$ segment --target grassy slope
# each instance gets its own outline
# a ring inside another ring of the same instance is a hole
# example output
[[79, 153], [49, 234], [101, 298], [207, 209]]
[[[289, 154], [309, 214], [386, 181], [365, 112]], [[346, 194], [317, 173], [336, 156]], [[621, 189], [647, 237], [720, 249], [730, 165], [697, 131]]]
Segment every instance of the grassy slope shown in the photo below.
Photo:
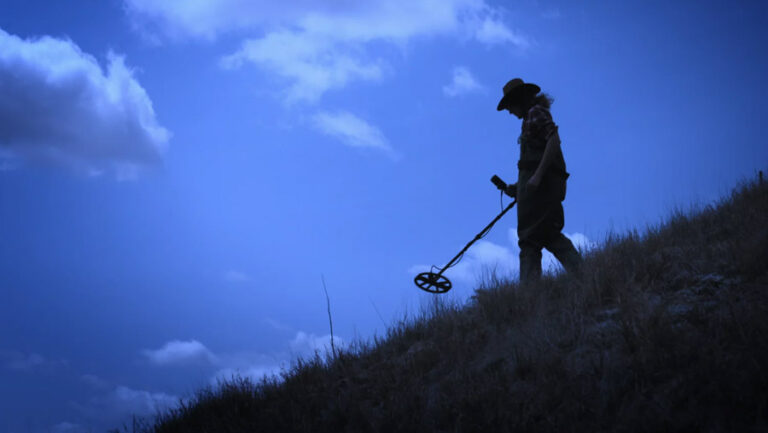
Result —
[[240, 379], [219, 388], [200, 391], [191, 404], [160, 416], [145, 428], [155, 432], [345, 432], [444, 431], [448, 432], [509, 431], [768, 431], [768, 184], [744, 184], [720, 203], [691, 213], [678, 212], [657, 227], [607, 239], [602, 246], [587, 255], [584, 277], [575, 280], [560, 276], [545, 278], [536, 288], [522, 288], [510, 281], [487, 281], [466, 306], [436, 304], [433, 310], [393, 325], [386, 337], [340, 352], [334, 360], [299, 360], [281, 381], [267, 379], [257, 384]]

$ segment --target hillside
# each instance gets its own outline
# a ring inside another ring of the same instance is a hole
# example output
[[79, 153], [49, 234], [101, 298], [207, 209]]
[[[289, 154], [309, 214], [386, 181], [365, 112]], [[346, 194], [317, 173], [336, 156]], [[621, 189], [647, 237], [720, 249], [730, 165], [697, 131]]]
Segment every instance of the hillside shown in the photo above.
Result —
[[201, 390], [190, 403], [148, 422], [142, 429], [148, 432], [539, 432], [571, 431], [670, 432], [768, 431], [768, 193], [768, 184], [757, 180], [742, 185], [717, 204], [688, 212], [677, 211], [662, 223], [644, 231], [611, 236], [587, 255], [584, 275], [576, 280], [563, 275], [545, 277], [537, 287], [525, 289], [510, 281], [486, 281], [467, 305], [447, 305], [437, 302], [432, 310], [393, 325], [386, 336], [337, 353], [335, 358], [300, 360], [280, 380], [268, 379], [256, 384], [238, 379], [218, 389]]

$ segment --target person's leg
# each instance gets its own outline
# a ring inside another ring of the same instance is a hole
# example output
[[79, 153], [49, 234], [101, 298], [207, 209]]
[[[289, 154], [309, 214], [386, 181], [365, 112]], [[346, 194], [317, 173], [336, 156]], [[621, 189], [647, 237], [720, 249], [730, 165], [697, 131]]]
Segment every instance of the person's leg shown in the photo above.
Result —
[[541, 250], [542, 246], [525, 240], [520, 240], [518, 243], [520, 248], [520, 252], [519, 256], [520, 260], [520, 284], [527, 284], [534, 283], [540, 279], [542, 271], [541, 266]]
[[581, 267], [582, 257], [568, 238], [561, 233], [556, 233], [545, 245], [546, 249], [552, 253], [564, 267], [569, 274], [578, 275]]

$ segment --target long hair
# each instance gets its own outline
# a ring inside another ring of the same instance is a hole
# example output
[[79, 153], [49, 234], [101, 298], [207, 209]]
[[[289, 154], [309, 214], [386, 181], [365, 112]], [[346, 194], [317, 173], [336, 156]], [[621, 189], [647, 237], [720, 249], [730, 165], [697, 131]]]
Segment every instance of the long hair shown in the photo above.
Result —
[[547, 93], [542, 92], [535, 96], [530, 100], [530, 106], [536, 105], [540, 105], [547, 109], [550, 109], [551, 105], [554, 101], [553, 97]]

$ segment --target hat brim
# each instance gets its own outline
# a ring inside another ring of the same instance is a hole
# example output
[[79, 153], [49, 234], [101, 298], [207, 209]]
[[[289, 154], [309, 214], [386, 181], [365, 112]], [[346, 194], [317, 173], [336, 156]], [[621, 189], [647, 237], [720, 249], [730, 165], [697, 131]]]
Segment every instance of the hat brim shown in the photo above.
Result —
[[541, 91], [540, 87], [534, 84], [529, 83], [525, 83], [504, 95], [501, 99], [497, 106], [497, 111], [501, 111], [505, 109], [512, 103], [524, 96], [529, 97], [533, 97]]

